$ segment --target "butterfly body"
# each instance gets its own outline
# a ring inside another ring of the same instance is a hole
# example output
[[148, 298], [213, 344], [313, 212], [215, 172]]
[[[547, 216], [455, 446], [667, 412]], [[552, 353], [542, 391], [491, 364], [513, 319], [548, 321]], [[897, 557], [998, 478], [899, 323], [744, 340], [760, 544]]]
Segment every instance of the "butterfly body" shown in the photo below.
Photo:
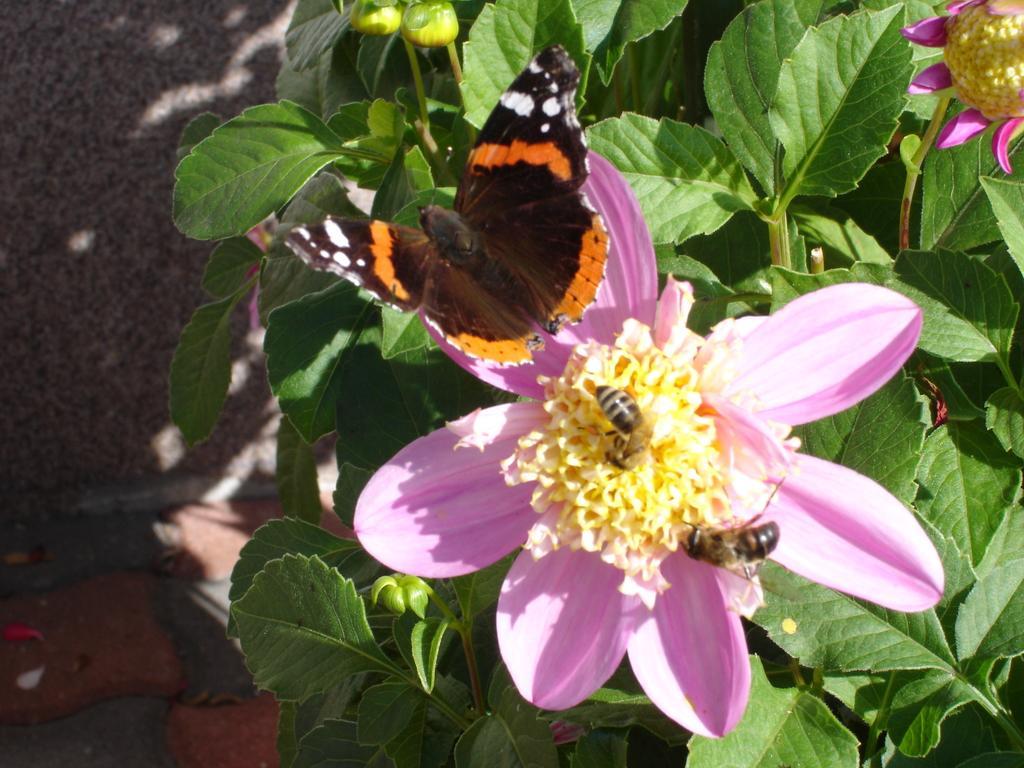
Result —
[[589, 206], [580, 189], [587, 176], [585, 143], [575, 115], [574, 96], [580, 73], [563, 49], [556, 46], [541, 51], [500, 98], [469, 157], [452, 211], [435, 205], [420, 209], [420, 230], [382, 221], [328, 218], [321, 225], [295, 228], [285, 241], [300, 258], [314, 268], [331, 271], [364, 287], [373, 296], [403, 311], [417, 310], [448, 342], [471, 356], [509, 364], [527, 362], [544, 343], [542, 333], [555, 334], [566, 323], [579, 321], [598, 293], [608, 251], [608, 238], [601, 216]]

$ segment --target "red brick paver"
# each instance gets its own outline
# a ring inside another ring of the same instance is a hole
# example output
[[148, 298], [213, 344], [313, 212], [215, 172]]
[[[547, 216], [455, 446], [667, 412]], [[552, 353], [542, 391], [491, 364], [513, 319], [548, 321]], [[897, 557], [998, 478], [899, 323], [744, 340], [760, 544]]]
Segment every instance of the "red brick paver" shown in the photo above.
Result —
[[168, 717], [167, 740], [169, 748], [180, 768], [277, 768], [279, 764], [276, 748], [276, 731], [278, 715], [278, 704], [269, 693], [237, 704], [218, 706], [190, 706], [175, 704]]
[[66, 716], [94, 702], [118, 696], [150, 695], [170, 698], [181, 688], [182, 668], [171, 641], [153, 617], [154, 576], [139, 571], [106, 574], [55, 592], [0, 601], [0, 626], [18, 622], [38, 629], [46, 639], [21, 642], [0, 642], [0, 724], [30, 724]]

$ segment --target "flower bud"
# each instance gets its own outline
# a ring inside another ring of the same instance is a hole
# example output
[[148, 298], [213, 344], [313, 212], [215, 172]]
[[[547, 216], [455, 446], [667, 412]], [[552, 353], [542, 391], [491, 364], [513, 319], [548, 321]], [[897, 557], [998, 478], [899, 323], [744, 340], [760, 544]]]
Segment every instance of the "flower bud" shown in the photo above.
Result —
[[415, 614], [420, 618], [425, 618], [426, 611], [429, 603], [429, 591], [427, 585], [418, 577], [406, 575], [399, 578], [399, 584], [402, 590], [406, 606]]
[[369, 35], [387, 35], [393, 33], [399, 28], [402, 18], [402, 13], [398, 5], [394, 4], [389, 5], [379, 4], [370, 0], [354, 0], [350, 12], [350, 24], [353, 29], [361, 33]]
[[429, 1], [410, 5], [406, 9], [401, 21], [401, 32], [403, 37], [412, 44], [423, 47], [443, 47], [454, 41], [459, 33], [458, 19], [454, 8], [450, 2], [438, 0], [427, 0]]

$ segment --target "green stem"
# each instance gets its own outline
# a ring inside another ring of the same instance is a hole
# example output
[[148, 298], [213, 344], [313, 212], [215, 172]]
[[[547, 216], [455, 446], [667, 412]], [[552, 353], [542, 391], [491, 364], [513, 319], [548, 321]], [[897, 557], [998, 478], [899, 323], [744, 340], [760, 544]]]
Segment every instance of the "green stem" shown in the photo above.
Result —
[[445, 602], [436, 593], [433, 589], [426, 585], [429, 598], [449, 621], [449, 627], [458, 633], [461, 637], [472, 687], [475, 708], [481, 716], [485, 713], [484, 699], [475, 652], [472, 642], [472, 628], [471, 623], [459, 619]]
[[790, 250], [790, 242], [788, 230], [788, 219], [785, 208], [775, 212], [773, 218], [767, 220], [769, 236], [771, 259], [773, 265], [791, 269], [792, 265]]
[[921, 167], [934, 141], [946, 112], [950, 101], [949, 95], [940, 98], [919, 147], [910, 161], [901, 202], [899, 232], [899, 246], [902, 251], [910, 247], [910, 224], [914, 194], [918, 178], [921, 174]]
[[[447, 45], [447, 49], [453, 74], [457, 84], [461, 86], [463, 75], [459, 61], [457, 50], [453, 41]], [[460, 97], [461, 95], [461, 87], [460, 89]]]
[[403, 42], [406, 50], [414, 80], [414, 84], [419, 108], [419, 118], [425, 129], [429, 132], [429, 117], [423, 81], [421, 72], [415, 50], [412, 44], [403, 38]]
[[478, 714], [482, 716], [485, 714], [485, 702], [474, 647], [472, 641], [472, 633], [471, 626], [465, 625], [459, 633], [462, 639], [473, 695], [475, 708]]
[[1011, 719], [998, 703], [993, 701], [972, 685], [973, 697], [1001, 727], [1016, 751], [1024, 753], [1024, 735], [1012, 718]]
[[804, 690], [807, 686], [806, 680], [803, 676], [799, 663], [795, 658], [791, 658], [788, 663], [789, 669], [796, 685], [799, 689]]
[[896, 673], [891, 671], [884, 694], [883, 698], [871, 723], [865, 744], [866, 758], [873, 765], [880, 760], [882, 750], [876, 747], [878, 740], [887, 723], [891, 701], [894, 692]]

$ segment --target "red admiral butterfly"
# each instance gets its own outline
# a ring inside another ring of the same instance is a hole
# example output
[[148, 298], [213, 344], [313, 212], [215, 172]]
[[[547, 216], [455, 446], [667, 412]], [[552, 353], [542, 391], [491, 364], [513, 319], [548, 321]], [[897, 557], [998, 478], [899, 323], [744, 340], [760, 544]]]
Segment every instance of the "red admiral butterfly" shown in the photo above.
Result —
[[579, 191], [587, 176], [586, 147], [573, 102], [580, 72], [562, 47], [552, 46], [539, 53], [506, 90], [486, 122], [471, 153], [451, 211], [431, 204], [420, 211], [421, 230], [377, 220], [327, 219], [320, 225], [293, 229], [285, 243], [309, 266], [332, 272], [362, 286], [375, 297], [403, 311], [422, 309], [424, 317], [452, 344], [469, 355], [502, 363], [524, 363], [544, 344], [537, 327], [553, 335], [566, 323], [578, 322], [595, 297], [604, 272], [609, 240], [601, 217]]

